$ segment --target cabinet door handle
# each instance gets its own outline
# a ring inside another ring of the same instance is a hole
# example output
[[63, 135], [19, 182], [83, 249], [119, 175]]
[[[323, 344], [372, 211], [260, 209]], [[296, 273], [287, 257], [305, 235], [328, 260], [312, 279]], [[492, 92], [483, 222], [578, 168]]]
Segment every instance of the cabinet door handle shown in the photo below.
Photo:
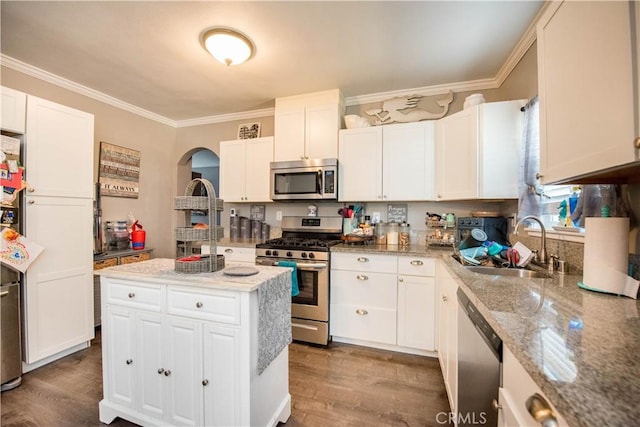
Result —
[[203, 379], [202, 381], [202, 385], [205, 386], [207, 386], [209, 384], [209, 380], [207, 379]]
[[27, 191], [30, 193], [36, 192], [35, 191], [35, 189], [33, 187], [29, 187]]
[[492, 409], [496, 412], [497, 412], [502, 409], [502, 405], [499, 404], [497, 400], [498, 399], [493, 399], [492, 402]]
[[30, 200], [29, 199], [28, 204], [33, 204], [36, 202], [34, 200]]
[[157, 371], [158, 374], [162, 374], [164, 373], [164, 369], [163, 368], [159, 368]]
[[223, 251], [226, 253], [233, 253], [233, 250], [230, 248], [228, 248]]
[[543, 178], [544, 175], [543, 175], [538, 172], [537, 174], [536, 172], [535, 178], [538, 180], [542, 178]]
[[448, 297], [445, 295], [442, 296], [442, 301], [445, 302], [449, 301], [448, 300]]
[[355, 313], [359, 315], [367, 315], [368, 313], [368, 311], [363, 309], [359, 309], [355, 310]]
[[362, 262], [369, 262], [369, 259], [365, 257], [359, 257], [358, 256], [357, 261]]
[[634, 140], [634, 145], [636, 149], [640, 149], [640, 137], [639, 137]]
[[404, 279], [401, 277], [397, 280], [402, 283], [404, 282]]
[[535, 393], [529, 397], [526, 402], [526, 407], [531, 416], [544, 427], [557, 427], [558, 423], [555, 414], [546, 400], [539, 393]]
[[201, 302], [197, 302], [196, 305], [197, 308], [199, 308], [203, 307], [203, 303]]
[[171, 371], [169, 370], [165, 370], [164, 373], [164, 375], [168, 377], [169, 376], [171, 375]]
[[424, 264], [423, 261], [419, 260], [413, 260], [409, 263], [412, 265], [416, 266], [420, 266]]
[[356, 276], [357, 280], [361, 280], [364, 281], [369, 279], [369, 277], [365, 275], [358, 275]]
[[131, 365], [133, 362], [133, 360], [131, 359], [127, 359], [125, 363], [128, 365]]
[[128, 294], [128, 298], [130, 298], [130, 299], [135, 297], [135, 293], [131, 292], [129, 293]]
[[7, 291], [4, 291], [0, 292], [0, 297], [4, 297], [8, 295], [9, 293], [8, 289]]

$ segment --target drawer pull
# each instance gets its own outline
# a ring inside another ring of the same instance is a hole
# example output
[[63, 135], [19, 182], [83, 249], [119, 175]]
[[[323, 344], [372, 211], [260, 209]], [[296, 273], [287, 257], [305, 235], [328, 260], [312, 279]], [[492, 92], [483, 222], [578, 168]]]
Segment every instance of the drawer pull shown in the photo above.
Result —
[[359, 280], [360, 280], [364, 281], [369, 279], [369, 277], [365, 275], [358, 275], [355, 277]]
[[445, 302], [449, 301], [448, 300], [448, 297], [445, 295], [442, 296], [442, 301]]
[[170, 374], [171, 376], [171, 371], [169, 370], [165, 370], [164, 373], [164, 375], [168, 377]]
[[196, 305], [197, 308], [201, 308], [203, 305], [203, 303], [201, 302], [197, 302]]
[[368, 311], [363, 309], [357, 309], [355, 312], [356, 314], [361, 315], [367, 315], [368, 313]]
[[128, 298], [130, 298], [130, 299], [135, 297], [135, 293], [131, 292], [129, 293], [128, 294]]
[[223, 251], [226, 253], [233, 253], [233, 250], [230, 248], [228, 248]]
[[163, 368], [159, 368], [157, 371], [158, 374], [162, 374], [164, 373], [164, 369]]
[[416, 266], [420, 266], [424, 264], [423, 261], [419, 260], [413, 260], [409, 263], [412, 265]]
[[369, 259], [365, 257], [359, 257], [358, 256], [357, 261], [362, 262], [369, 262]]
[[202, 381], [202, 385], [205, 386], [207, 386], [209, 384], [209, 380], [207, 379], [203, 379]]
[[535, 393], [529, 397], [526, 402], [526, 407], [528, 411], [535, 420], [540, 423], [541, 426], [550, 427], [557, 427], [558, 423], [555, 414], [546, 400], [539, 393]]
[[131, 365], [133, 362], [133, 360], [131, 359], [127, 359], [125, 363], [128, 365]]

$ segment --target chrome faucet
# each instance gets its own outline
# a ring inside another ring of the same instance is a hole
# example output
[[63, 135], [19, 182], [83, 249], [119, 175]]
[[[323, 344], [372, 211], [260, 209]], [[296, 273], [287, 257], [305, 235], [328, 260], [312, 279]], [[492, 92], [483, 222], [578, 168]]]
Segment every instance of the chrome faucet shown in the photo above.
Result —
[[539, 253], [536, 252], [533, 262], [543, 266], [547, 266], [548, 262], [546, 244], [546, 231], [544, 226], [541, 220], [537, 217], [532, 215], [528, 215], [520, 219], [515, 226], [514, 231], [514, 235], [517, 235], [519, 227], [523, 222], [528, 220], [532, 220], [536, 221], [540, 225], [541, 231], [541, 248]]

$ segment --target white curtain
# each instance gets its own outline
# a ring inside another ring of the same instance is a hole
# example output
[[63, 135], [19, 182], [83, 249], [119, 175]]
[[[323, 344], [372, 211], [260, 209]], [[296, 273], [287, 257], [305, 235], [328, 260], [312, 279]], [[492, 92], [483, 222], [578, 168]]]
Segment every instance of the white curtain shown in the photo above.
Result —
[[541, 206], [542, 188], [539, 184], [536, 175], [540, 169], [540, 146], [539, 135], [540, 131], [539, 116], [539, 105], [538, 98], [536, 95], [524, 108], [524, 117], [523, 132], [521, 148], [521, 157], [519, 187], [518, 218], [521, 218], [528, 215], [540, 216], [542, 211]]

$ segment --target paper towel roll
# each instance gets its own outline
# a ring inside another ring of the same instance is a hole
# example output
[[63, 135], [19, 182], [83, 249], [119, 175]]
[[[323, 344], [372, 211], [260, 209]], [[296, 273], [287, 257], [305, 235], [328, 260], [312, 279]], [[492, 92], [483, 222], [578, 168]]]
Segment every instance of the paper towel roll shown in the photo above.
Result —
[[583, 280], [578, 286], [591, 290], [622, 295], [637, 299], [637, 294], [640, 283], [627, 275], [628, 261], [629, 224], [629, 218], [614, 218], [586, 217], [585, 230]]

